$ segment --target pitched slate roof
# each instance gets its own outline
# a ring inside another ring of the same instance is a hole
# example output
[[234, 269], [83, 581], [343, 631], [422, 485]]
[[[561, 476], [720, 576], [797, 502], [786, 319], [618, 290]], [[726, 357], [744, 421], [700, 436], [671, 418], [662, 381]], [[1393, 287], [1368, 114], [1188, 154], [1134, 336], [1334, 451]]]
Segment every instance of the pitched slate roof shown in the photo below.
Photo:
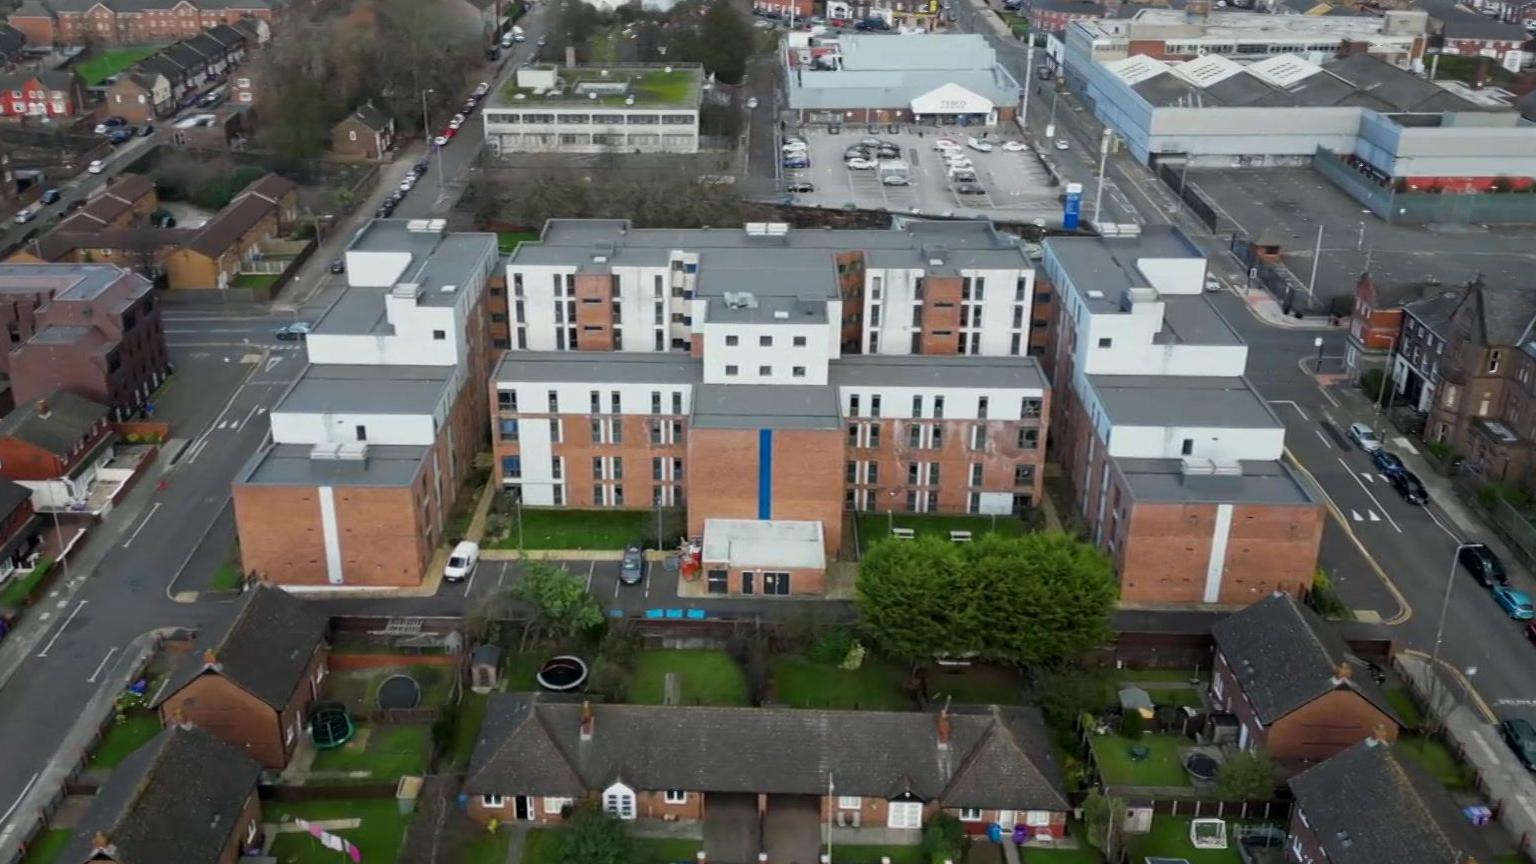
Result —
[[1387, 746], [1369, 738], [1290, 779], [1289, 784], [1298, 806], [1323, 847], [1330, 864], [1458, 864], [1463, 858], [1439, 826]]
[[155, 187], [152, 181], [142, 175], [125, 174], [93, 196], [84, 207], [61, 222], [56, 230], [71, 231], [93, 231], [112, 223], [121, 217], [143, 198], [155, 192]]
[[213, 38], [205, 31], [195, 36], [184, 40], [184, 44], [211, 61], [217, 61], [223, 59], [227, 52], [225, 47], [221, 41]]
[[57, 390], [43, 400], [47, 407], [47, 417], [39, 415], [37, 401], [17, 406], [11, 413], [0, 419], [0, 437], [14, 437], [58, 456], [67, 456], [110, 411], [108, 407], [65, 390]]
[[1481, 311], [1482, 317], [1482, 330], [1488, 346], [1515, 345], [1536, 316], [1536, 287], [1521, 285], [1488, 286], [1480, 278], [1467, 286], [1466, 300], [1478, 304], [1472, 309]]
[[27, 487], [5, 478], [0, 478], [0, 520], [7, 518], [31, 497], [31, 490]]
[[951, 739], [948, 748], [938, 746], [938, 715], [932, 713], [615, 705], [592, 705], [596, 730], [589, 741], [580, 740], [581, 704], [548, 702], [535, 694], [493, 694], [473, 755], [465, 790], [473, 794], [524, 794], [575, 797], [620, 781], [634, 789], [785, 794], [825, 794], [830, 777], [838, 794], [896, 798], [908, 795], [948, 806], [1062, 811], [1068, 809], [1059, 768], [1052, 756], [1038, 712], [1030, 709], [988, 707], [950, 714]]
[[269, 174], [247, 186], [232, 202], [206, 223], [185, 247], [209, 257], [216, 257], [221, 254], [276, 208], [276, 203], [286, 192], [296, 188], [292, 182], [275, 174]]
[[216, 40], [228, 50], [244, 44], [248, 37], [239, 30], [228, 24], [221, 24], [204, 31], [207, 35]]
[[[328, 617], [313, 605], [279, 588], [261, 585], [246, 594], [234, 619], [220, 637], [210, 643], [200, 639], [196, 649], [183, 659], [157, 701], [157, 706], [203, 673], [220, 675], [278, 710], [282, 710], [303, 678], [311, 657], [324, 642], [329, 623]], [[207, 663], [206, 652], [212, 650], [214, 663]]]
[[[1343, 688], [1355, 691], [1400, 725], [1400, 721], [1374, 682], [1353, 675], [1348, 646], [1313, 613], [1287, 594], [1278, 592], [1215, 624], [1211, 629], [1218, 648], [1235, 673], [1246, 695], [1265, 726], [1330, 692]], [[1339, 678], [1341, 667], [1352, 674]]]
[[0, 90], [20, 90], [27, 83], [35, 80], [51, 91], [69, 92], [74, 88], [78, 80], [73, 72], [56, 70], [30, 71], [23, 70], [16, 72], [0, 75]]
[[383, 131], [389, 127], [391, 120], [370, 102], [366, 102], [359, 106], [348, 118], [354, 120], [375, 131]]
[[23, 32], [8, 24], [2, 24], [0, 28], [0, 55], [8, 57], [18, 54], [24, 49], [27, 40]]
[[261, 769], [252, 758], [195, 728], [172, 727], [159, 733], [115, 768], [90, 805], [58, 861], [77, 864], [93, 859], [96, 834], [105, 835], [111, 860], [124, 864], [216, 864], [236, 827], [245, 804], [254, 791]]

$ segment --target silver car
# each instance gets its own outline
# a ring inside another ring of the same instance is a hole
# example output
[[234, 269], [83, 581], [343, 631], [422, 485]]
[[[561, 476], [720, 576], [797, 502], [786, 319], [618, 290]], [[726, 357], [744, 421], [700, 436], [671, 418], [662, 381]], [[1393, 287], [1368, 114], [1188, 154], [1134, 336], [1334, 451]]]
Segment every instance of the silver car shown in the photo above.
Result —
[[627, 585], [639, 584], [644, 578], [645, 567], [643, 551], [640, 546], [632, 544], [625, 548], [621, 562], [619, 576], [620, 582]]
[[1356, 422], [1351, 424], [1348, 429], [1348, 437], [1364, 451], [1371, 454], [1383, 446], [1372, 428], [1368, 424]]

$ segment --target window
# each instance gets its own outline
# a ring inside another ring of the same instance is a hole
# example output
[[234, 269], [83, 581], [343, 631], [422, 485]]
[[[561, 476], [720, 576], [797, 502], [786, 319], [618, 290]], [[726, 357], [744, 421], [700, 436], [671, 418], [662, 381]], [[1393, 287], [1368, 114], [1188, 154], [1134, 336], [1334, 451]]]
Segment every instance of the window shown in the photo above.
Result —
[[878, 483], [878, 463], [872, 461], [866, 463], [866, 472], [865, 483], [873, 485]]
[[503, 473], [506, 478], [521, 478], [521, 467], [520, 456], [503, 456], [502, 463]]
[[793, 339], [793, 347], [806, 347], [807, 343], [807, 338], [803, 336], [795, 336]]
[[618, 391], [612, 391], [610, 400], [611, 408], [611, 412], [617, 414], [622, 412], [620, 392]]
[[551, 458], [551, 478], [557, 480], [562, 479], [563, 473], [563, 461], [561, 457], [556, 456]]
[[728, 347], [736, 347], [739, 343], [739, 338], [735, 335], [727, 335], [725, 338], [725, 345]]
[[923, 415], [923, 404], [921, 395], [914, 395], [912, 401], [912, 417], [917, 418], [921, 418]]
[[920, 829], [922, 825], [922, 812], [923, 806], [920, 802], [910, 801], [891, 801], [888, 805], [888, 827], [895, 829]]
[[916, 424], [909, 424], [907, 428], [908, 434], [907, 446], [915, 448], [921, 446], [921, 431], [922, 427]]
[[543, 800], [543, 809], [546, 815], [557, 815], [561, 813], [565, 807], [570, 806], [573, 802], [571, 798], [553, 797], [545, 797]]
[[859, 426], [856, 424], [850, 424], [848, 427], [848, 445], [851, 447], [859, 447]]
[[918, 483], [919, 471], [919, 463], [908, 463], [907, 482], [910, 485], [915, 485]]
[[1041, 400], [1037, 398], [1031, 398], [1027, 397], [1021, 400], [1020, 415], [1020, 419], [1028, 419], [1039, 418], [1041, 411]]
[[360, 442], [365, 442], [367, 439], [366, 425], [355, 425], [355, 432], [356, 440]]
[[515, 419], [502, 419], [500, 422], [500, 433], [503, 440], [514, 441], [519, 439], [518, 421]]
[[860, 796], [837, 796], [837, 805], [839, 809], [856, 810], [861, 808], [862, 801]]
[[759, 347], [772, 347], [773, 343], [773, 337], [770, 335], [764, 335], [759, 337]]
[[651, 413], [656, 414], [661, 414], [662, 398], [660, 391], [651, 391]]
[[943, 426], [936, 425], [931, 428], [929, 445], [930, 449], [941, 449], [943, 440]]
[[603, 479], [604, 474], [603, 469], [603, 457], [593, 457], [591, 461], [592, 467], [592, 477], [594, 480]]
[[1027, 464], [1015, 465], [1014, 480], [1014, 485], [1019, 486], [1032, 485], [1034, 478], [1034, 466]]
[[881, 428], [879, 424], [868, 424], [868, 446], [872, 448], [879, 446], [880, 438], [880, 430]]
[[938, 462], [928, 463], [928, 479], [927, 481], [929, 485], [940, 485], [940, 466]]
[[738, 367], [735, 365], [726, 365], [724, 369], [724, 374], [729, 377], [735, 377], [738, 373]]
[[669, 804], [685, 804], [688, 799], [688, 792], [681, 790], [666, 790], [664, 793], [664, 803]]
[[1183, 439], [1181, 449], [1181, 454], [1185, 456], [1193, 455], [1194, 439]]
[[550, 413], [558, 413], [558, 395], [556, 390], [548, 390], [548, 408]]
[[671, 413], [678, 415], [683, 414], [682, 399], [682, 394], [678, 391], [674, 391], [671, 395]]
[[860, 397], [856, 394], [850, 396], [849, 401], [849, 416], [856, 418], [859, 416], [860, 404]]
[[1051, 813], [1048, 811], [1026, 811], [1025, 818], [1026, 825], [1033, 827], [1045, 827], [1051, 825]]
[[562, 438], [561, 433], [561, 422], [559, 418], [549, 418], [550, 439], [552, 443], [561, 443]]
[[970, 485], [975, 486], [983, 485], [983, 465], [980, 463], [972, 463], [970, 466]]
[[977, 415], [978, 419], [987, 419], [988, 403], [988, 397], [982, 395], [978, 400]]
[[1018, 439], [1018, 448], [1026, 450], [1032, 450], [1037, 449], [1039, 430], [1034, 428], [1023, 428], [1019, 430]]
[[768, 365], [760, 365], [758, 369], [758, 374], [765, 377], [773, 375], [772, 367]]
[[1112, 347], [1112, 338], [1100, 338], [1098, 341], [1098, 347], [1103, 348], [1108, 348]]
[[504, 806], [504, 797], [500, 795], [488, 795], [481, 795], [481, 800], [482, 806], [489, 808], [499, 808]]
[[944, 400], [944, 396], [934, 396], [933, 415], [935, 419], [943, 419]]
[[979, 822], [982, 818], [982, 810], [977, 808], [960, 808], [958, 812], [958, 817], [961, 822]]
[[846, 464], [845, 482], [850, 483], [857, 483], [857, 471], [858, 463], [849, 460]]
[[806, 375], [806, 367], [802, 366], [794, 366], [792, 369], [792, 377], [799, 378], [804, 378]]
[[433, 330], [433, 339], [436, 341], [442, 341], [446, 339], [446, 331], [440, 330]]
[[880, 395], [876, 394], [871, 396], [869, 417], [877, 418], [881, 416], [881, 399]]

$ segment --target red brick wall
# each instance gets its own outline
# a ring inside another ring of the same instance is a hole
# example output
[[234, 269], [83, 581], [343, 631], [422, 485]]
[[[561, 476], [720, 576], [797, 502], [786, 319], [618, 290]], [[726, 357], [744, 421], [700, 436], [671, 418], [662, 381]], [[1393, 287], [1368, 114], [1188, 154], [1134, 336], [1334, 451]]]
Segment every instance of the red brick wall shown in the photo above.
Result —
[[962, 289], [962, 276], [927, 276], [924, 281], [921, 311], [921, 353], [928, 355], [953, 355], [958, 353]]
[[576, 303], [577, 349], [604, 351], [615, 349], [614, 324], [612, 302], [615, 277], [611, 274], [577, 274], [574, 278], [574, 294]]
[[826, 548], [831, 554], [840, 548], [844, 497], [843, 468], [844, 434], [841, 429], [823, 430], [781, 430], [774, 432], [772, 518], [779, 520], [816, 521], [822, 522]]
[[744, 472], [743, 465], [755, 465], [759, 438], [755, 430], [720, 429], [694, 429], [688, 432], [685, 467], [688, 528], [690, 536], [702, 536], [705, 518], [755, 519], [757, 515], [757, 494], [755, 473]]
[[180, 717], [249, 755], [264, 767], [277, 770], [286, 766], [288, 752], [283, 743], [283, 732], [277, 713], [272, 707], [225, 679], [215, 675], [202, 675], [165, 700], [160, 707], [162, 723], [171, 723]]

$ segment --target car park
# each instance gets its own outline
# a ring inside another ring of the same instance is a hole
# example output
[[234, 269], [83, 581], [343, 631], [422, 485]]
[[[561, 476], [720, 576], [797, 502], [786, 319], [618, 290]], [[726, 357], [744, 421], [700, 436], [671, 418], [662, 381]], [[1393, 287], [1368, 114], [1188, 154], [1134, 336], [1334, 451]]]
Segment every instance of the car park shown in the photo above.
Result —
[[1382, 475], [1389, 475], [1407, 470], [1401, 458], [1383, 448], [1379, 448], [1370, 454], [1372, 461]]
[[645, 569], [644, 555], [640, 545], [630, 544], [624, 549], [620, 564], [619, 581], [626, 585], [633, 585], [638, 584], [643, 580]]
[[281, 341], [303, 341], [312, 330], [312, 325], [305, 322], [296, 321], [278, 328], [275, 334], [276, 338]]
[[978, 183], [973, 181], [964, 181], [955, 183], [955, 191], [962, 195], [980, 195], [985, 193], [985, 189]]
[[61, 191], [56, 188], [51, 188], [44, 191], [39, 199], [42, 204], [47, 205], [55, 203], [61, 199], [62, 195]]
[[945, 138], [937, 138], [932, 143], [932, 149], [937, 150], [960, 150], [961, 148], [959, 144], [951, 139]]
[[990, 142], [972, 137], [967, 139], [966, 144], [967, 147], [978, 152], [992, 152], [994, 147]]
[[1536, 726], [1524, 718], [1511, 718], [1500, 722], [1500, 734], [1522, 764], [1529, 770], [1536, 770]]
[[1497, 585], [1506, 585], [1510, 579], [1498, 556], [1487, 546], [1480, 543], [1461, 544], [1457, 552], [1457, 562], [1485, 587], [1491, 588]]
[[1004, 142], [1001, 146], [1003, 150], [1010, 152], [1027, 152], [1029, 149], [1028, 145], [1021, 141], [1012, 140]]
[[791, 169], [802, 169], [809, 168], [811, 163], [809, 159], [803, 155], [787, 155], [783, 162], [783, 167]]
[[87, 172], [93, 174], [101, 174], [105, 169], [105, 162], [102, 160], [92, 160], [87, 167]]
[[1386, 475], [1389, 483], [1407, 503], [1423, 506], [1428, 503], [1428, 492], [1418, 477], [1410, 471], [1404, 469]]
[[1383, 446], [1370, 425], [1356, 421], [1348, 427], [1347, 437], [1366, 453], [1372, 453]]
[[1536, 619], [1536, 609], [1528, 595], [1507, 585], [1498, 585], [1493, 588], [1491, 592], [1497, 605], [1511, 618], [1517, 620], [1529, 620]]

